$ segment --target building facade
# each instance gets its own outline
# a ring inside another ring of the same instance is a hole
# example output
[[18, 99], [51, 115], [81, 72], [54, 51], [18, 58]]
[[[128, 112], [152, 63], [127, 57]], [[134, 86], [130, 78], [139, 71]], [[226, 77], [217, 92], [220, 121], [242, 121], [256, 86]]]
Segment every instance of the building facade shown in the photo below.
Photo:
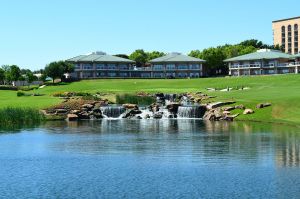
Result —
[[150, 61], [151, 65], [146, 67], [136, 67], [135, 62], [131, 60], [109, 55], [102, 52], [97, 52], [87, 55], [82, 55], [66, 60], [66, 61], [75, 65], [75, 71], [70, 75], [73, 77], [79, 79], [106, 78], [198, 78], [203, 76], [202, 66], [203, 60], [191, 57], [177, 53], [172, 53], [167, 55]]
[[234, 76], [262, 75], [283, 74], [295, 73], [298, 74], [300, 70], [300, 63], [296, 61], [296, 57], [279, 51], [266, 49], [261, 49], [256, 52], [228, 59], [223, 61], [228, 62], [229, 70], [229, 75]]
[[299, 39], [299, 33], [300, 17], [293, 17], [295, 18], [290, 18], [286, 19], [278, 20], [272, 22], [273, 34], [274, 45], [278, 45], [282, 47], [283, 51], [290, 54], [296, 54], [300, 52]]
[[198, 78], [204, 76], [203, 67], [204, 60], [188, 56], [178, 53], [170, 53], [168, 55], [154, 59], [150, 61], [151, 65], [151, 70], [153, 79], [154, 78]]

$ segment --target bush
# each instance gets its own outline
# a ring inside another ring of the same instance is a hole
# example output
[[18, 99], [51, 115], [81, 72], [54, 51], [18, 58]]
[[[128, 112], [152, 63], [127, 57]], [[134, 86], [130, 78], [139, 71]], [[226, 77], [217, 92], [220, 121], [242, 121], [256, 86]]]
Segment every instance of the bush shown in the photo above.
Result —
[[44, 120], [44, 116], [38, 110], [30, 108], [2, 108], [4, 109], [0, 109], [0, 127], [5, 127], [25, 125], [33, 125], [38, 124], [42, 121]]
[[14, 90], [14, 91], [18, 90], [16, 87], [10, 86], [1, 85], [0, 88], [0, 90]]
[[116, 98], [116, 103], [119, 104], [123, 104], [128, 103], [142, 105], [149, 105], [155, 102], [155, 99], [153, 97], [145, 96], [138, 96], [131, 94], [125, 94], [123, 95], [117, 95]]
[[17, 94], [18, 97], [25, 96], [25, 93], [21, 91], [18, 91]]

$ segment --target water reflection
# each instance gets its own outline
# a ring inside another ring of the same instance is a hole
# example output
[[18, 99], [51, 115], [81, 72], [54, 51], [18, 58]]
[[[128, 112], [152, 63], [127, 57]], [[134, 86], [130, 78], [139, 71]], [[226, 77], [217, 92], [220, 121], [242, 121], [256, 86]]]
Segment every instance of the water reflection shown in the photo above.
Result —
[[102, 120], [100, 121], [70, 122], [62, 122], [46, 123], [42, 128], [46, 129], [48, 133], [65, 135], [69, 134], [82, 135], [80, 139], [71, 139], [62, 144], [57, 143], [50, 147], [56, 150], [88, 154], [140, 154], [152, 156], [157, 159], [163, 158], [174, 161], [180, 158], [185, 157], [188, 161], [210, 163], [217, 163], [221, 161], [224, 164], [236, 163], [240, 161], [255, 164], [266, 164], [270, 162], [275, 162], [277, 167], [299, 167], [300, 163], [300, 133], [297, 128], [279, 125], [256, 123], [226, 122], [205, 122], [198, 120]]

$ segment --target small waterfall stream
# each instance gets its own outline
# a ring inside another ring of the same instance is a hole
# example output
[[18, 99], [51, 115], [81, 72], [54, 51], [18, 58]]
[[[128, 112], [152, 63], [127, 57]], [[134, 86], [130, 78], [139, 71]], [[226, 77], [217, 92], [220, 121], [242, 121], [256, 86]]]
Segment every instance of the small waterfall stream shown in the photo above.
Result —
[[124, 107], [120, 106], [104, 106], [106, 107], [101, 107], [102, 115], [103, 113], [104, 118], [118, 118], [122, 117], [122, 114], [127, 110]]
[[202, 108], [204, 107], [198, 106], [181, 106], [179, 107], [178, 108], [178, 118], [202, 118], [205, 112], [206, 111]]

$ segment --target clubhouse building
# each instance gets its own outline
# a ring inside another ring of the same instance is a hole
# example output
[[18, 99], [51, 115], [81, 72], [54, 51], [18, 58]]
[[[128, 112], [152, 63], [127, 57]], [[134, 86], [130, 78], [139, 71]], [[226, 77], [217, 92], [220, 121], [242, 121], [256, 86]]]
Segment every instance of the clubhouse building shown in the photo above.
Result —
[[203, 66], [202, 64], [206, 61], [199, 59], [195, 58], [180, 54], [181, 53], [172, 53], [167, 55], [150, 61], [150, 65], [146, 67], [136, 67], [134, 61], [128, 59], [122, 58], [116, 56], [108, 55], [103, 52], [96, 52], [86, 55], [82, 55], [66, 60], [66, 61], [75, 65], [75, 71], [70, 75], [73, 77], [79, 79], [106, 78], [198, 78], [204, 75], [203, 72]]
[[256, 52], [236, 57], [225, 60], [224, 61], [228, 63], [229, 69], [229, 75], [234, 76], [260, 75], [284, 74], [293, 73], [299, 74], [300, 68], [300, 54], [294, 56], [281, 52], [281, 51], [265, 49], [261, 49]]

